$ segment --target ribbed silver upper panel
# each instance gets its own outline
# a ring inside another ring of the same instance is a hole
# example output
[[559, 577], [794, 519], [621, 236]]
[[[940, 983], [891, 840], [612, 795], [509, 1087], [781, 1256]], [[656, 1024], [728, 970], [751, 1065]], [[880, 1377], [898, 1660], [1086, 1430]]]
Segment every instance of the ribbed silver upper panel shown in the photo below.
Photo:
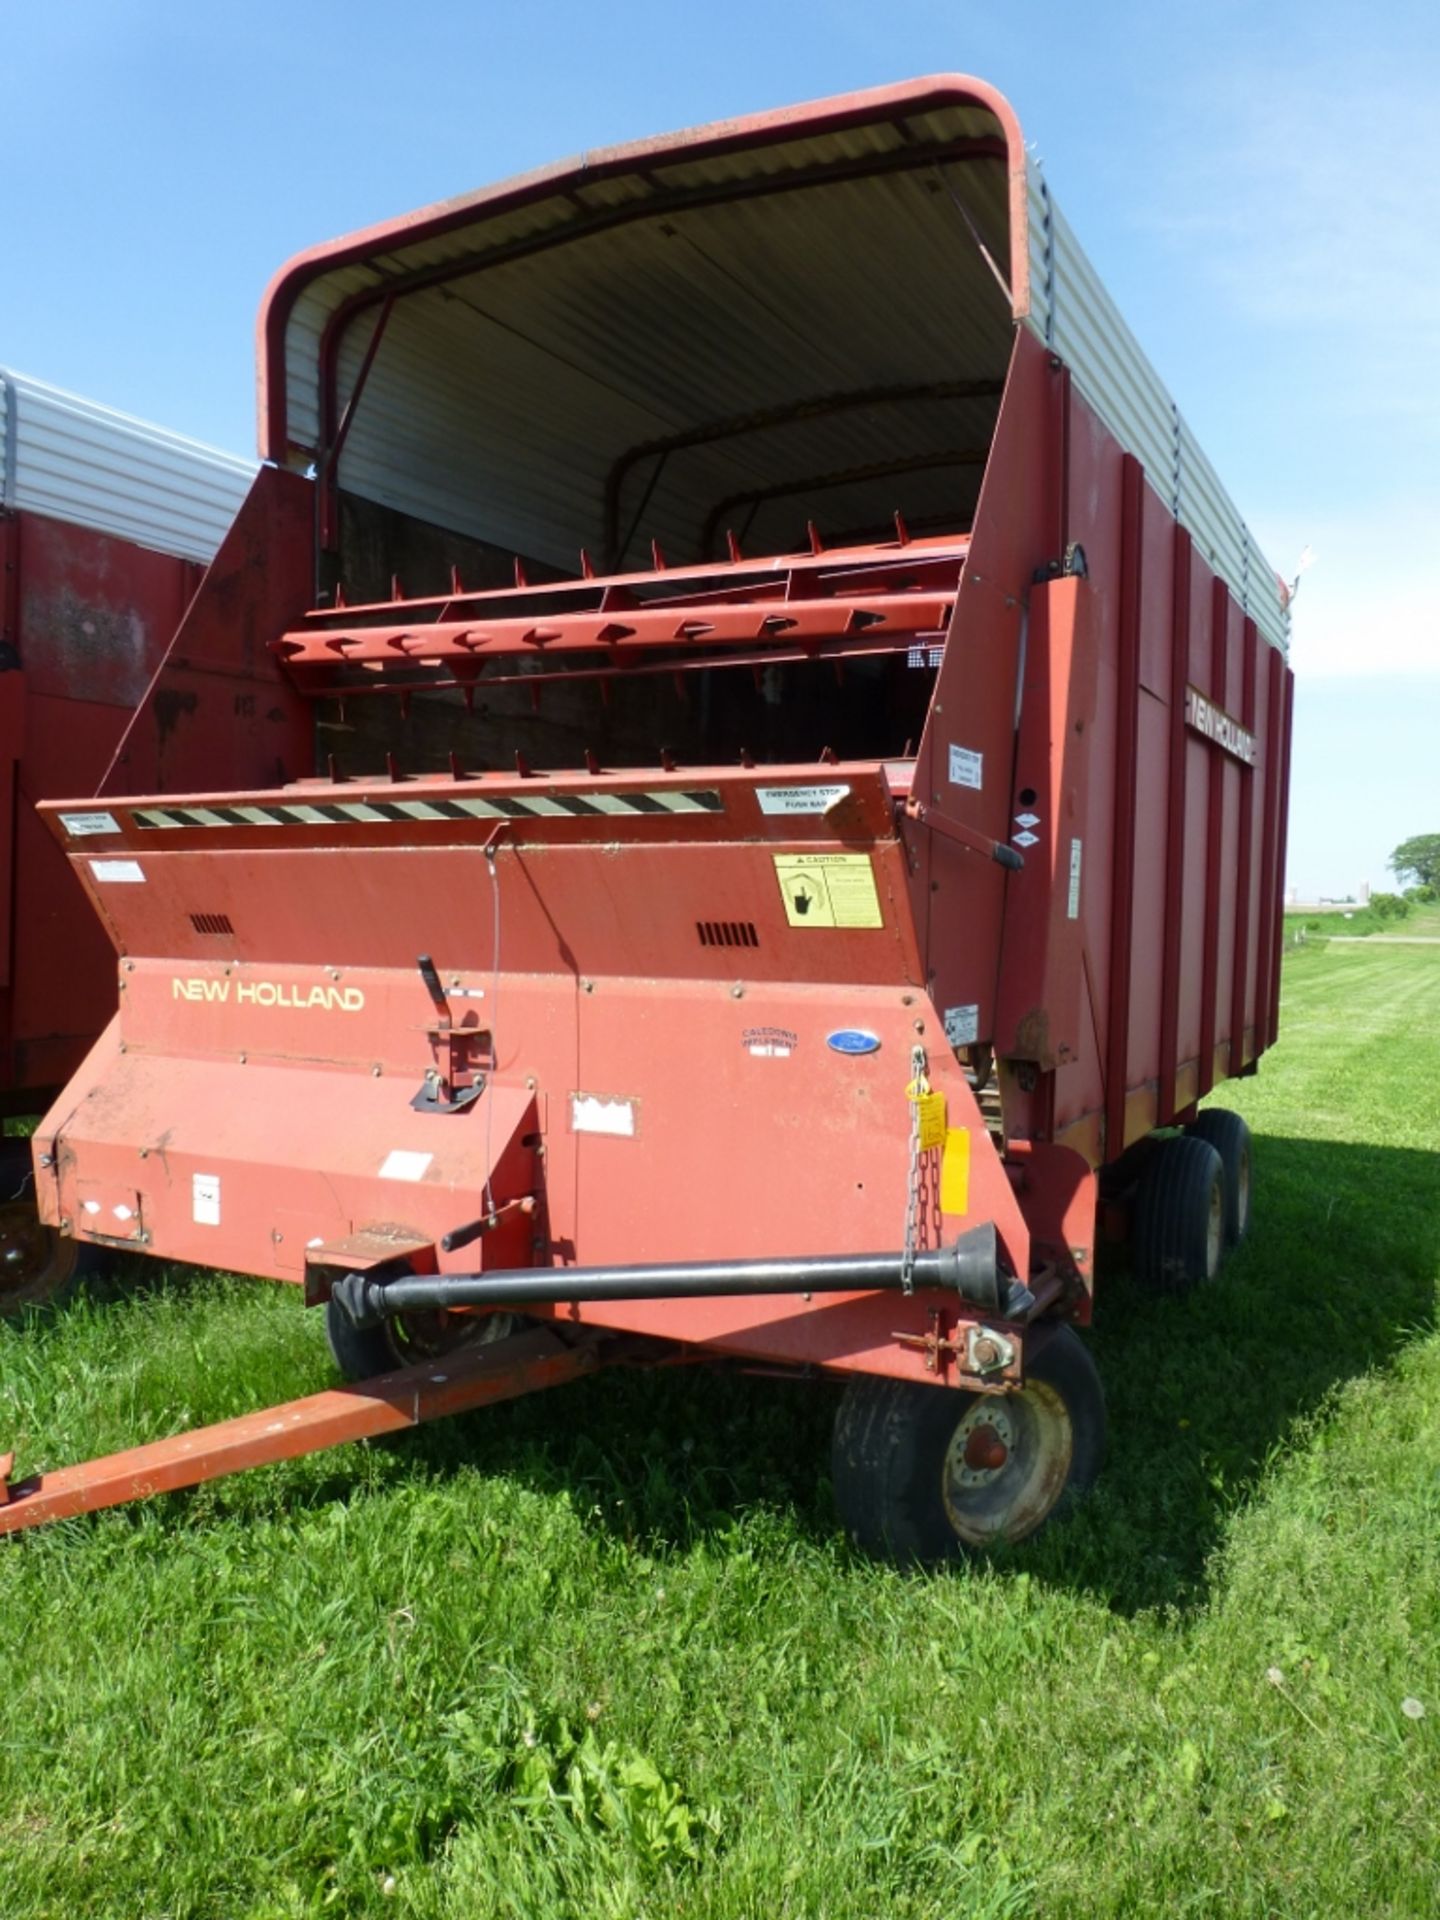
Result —
[[209, 562], [249, 490], [256, 463], [232, 456], [27, 377], [0, 368], [0, 448], [3, 452], [3, 504], [115, 535], [152, 549], [203, 562]]
[[1130, 331], [1049, 192], [1040, 167], [1031, 159], [1028, 169], [1029, 247], [1031, 266], [1031, 306], [1028, 323], [1066, 363], [1077, 386], [1120, 442], [1142, 462], [1149, 481], [1194, 538], [1198, 550], [1230, 587], [1266, 639], [1285, 650], [1290, 626], [1277, 579], [1157, 373]]

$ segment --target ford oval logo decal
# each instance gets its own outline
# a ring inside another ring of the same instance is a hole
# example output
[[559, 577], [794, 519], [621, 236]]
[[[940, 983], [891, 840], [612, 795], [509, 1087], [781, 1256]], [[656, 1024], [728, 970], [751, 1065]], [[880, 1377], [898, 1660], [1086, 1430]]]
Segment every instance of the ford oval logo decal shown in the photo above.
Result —
[[826, 1036], [826, 1043], [831, 1050], [846, 1055], [867, 1055], [876, 1052], [881, 1044], [879, 1037], [872, 1032], [861, 1029], [846, 1028], [833, 1031]]

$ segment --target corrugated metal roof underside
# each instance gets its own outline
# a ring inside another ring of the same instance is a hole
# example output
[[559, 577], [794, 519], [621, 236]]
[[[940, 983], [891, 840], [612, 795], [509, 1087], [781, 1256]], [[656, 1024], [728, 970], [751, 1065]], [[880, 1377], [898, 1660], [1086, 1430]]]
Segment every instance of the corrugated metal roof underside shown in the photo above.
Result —
[[[672, 560], [695, 558], [741, 524], [756, 547], [794, 545], [810, 517], [829, 535], [878, 528], [897, 507], [917, 525], [970, 520], [1011, 348], [1010, 306], [975, 237], [1008, 269], [1007, 179], [1002, 159], [970, 159], [753, 194], [757, 180], [1001, 133], [986, 112], [951, 108], [912, 122], [909, 141], [888, 122], [752, 153], [733, 153], [577, 186], [584, 209], [630, 205], [638, 216], [587, 235], [571, 200], [496, 216], [461, 245], [453, 235], [400, 250], [378, 266], [340, 269], [313, 283], [298, 303], [288, 334], [289, 433], [303, 460], [316, 449], [319, 336], [338, 300], [392, 276], [497, 251], [553, 228], [566, 240], [398, 298], [344, 446], [339, 475], [345, 489], [571, 569], [581, 544], [616, 561], [655, 537]], [[374, 307], [346, 330], [339, 358], [339, 393], [351, 393], [374, 326]], [[717, 437], [628, 460], [638, 449], [720, 427]], [[728, 185], [739, 196], [691, 205], [673, 196]], [[773, 410], [800, 405], [800, 417], [778, 425]]]
[[[940, 111], [875, 122], [807, 138], [778, 138], [773, 145], [668, 161], [638, 161], [633, 172], [587, 177], [583, 158], [557, 169], [554, 191], [513, 206], [492, 208], [478, 195], [473, 222], [375, 253], [359, 264], [330, 269], [306, 285], [288, 319], [285, 343], [285, 380], [290, 444], [313, 455], [318, 446], [319, 340], [329, 316], [351, 293], [397, 283], [407, 276], [503, 257], [510, 250], [576, 236], [593, 222], [658, 214], [699, 192], [749, 189], [830, 168], [920, 160], [926, 150], [974, 139], [1002, 143], [1001, 127], [985, 108], [950, 106]], [[1004, 272], [1008, 265], [1008, 219], [1001, 180], [989, 195], [992, 217], [979, 223]]]
[[[397, 300], [344, 449], [340, 483], [360, 495], [569, 568], [580, 544], [618, 564], [654, 536], [672, 559], [698, 558], [728, 523], [746, 527], [753, 548], [793, 546], [811, 516], [827, 533], [868, 532], [899, 506], [916, 525], [969, 521], [995, 411], [993, 400], [905, 398], [844, 405], [625, 464], [632, 450], [783, 404], [963, 380], [999, 382], [1008, 360], [1009, 303], [996, 278], [1013, 271], [1005, 165], [998, 159], [908, 162], [957, 141], [1000, 141], [1000, 126], [983, 107], [955, 107], [717, 154], [642, 161], [620, 176], [587, 177], [583, 161], [559, 170], [542, 196], [496, 210], [480, 198], [471, 224], [395, 246], [361, 264], [331, 269], [305, 287], [287, 323], [285, 373], [291, 457], [303, 464], [318, 451], [321, 336], [340, 302], [425, 275], [454, 275]], [[1274, 644], [1286, 645], [1289, 624], [1273, 573], [1031, 164], [1027, 235], [1031, 325], [1070, 366], [1078, 386]], [[373, 327], [374, 305], [344, 332], [338, 357], [338, 396], [350, 394]], [[608, 507], [619, 537], [606, 551], [607, 481], [620, 466], [625, 480]], [[802, 186], [800, 175], [873, 166], [877, 171]]]
[[1150, 482], [1195, 541], [1210, 566], [1225, 579], [1266, 639], [1283, 649], [1288, 647], [1289, 619], [1275, 575], [1169, 393], [1120, 314], [1051, 195], [1037, 164], [1030, 162], [1028, 184], [1031, 304], [1028, 322], [1069, 366], [1077, 387], [1124, 446], [1142, 462]]
[[158, 551], [208, 563], [249, 491], [256, 465], [27, 377], [0, 369], [0, 445], [4, 450], [4, 504], [94, 529]]
[[[974, 501], [978, 467], [938, 468], [837, 488], [835, 475], [924, 455], [984, 453], [997, 403], [842, 405], [843, 398], [885, 387], [915, 388], [958, 379], [1002, 382], [1010, 349], [1010, 314], [966, 232], [955, 245], [955, 208], [914, 178], [835, 187], [802, 199], [739, 203], [635, 226], [448, 284], [397, 304], [346, 443], [341, 472], [346, 488], [545, 559], [572, 564], [578, 547], [604, 545], [607, 476], [633, 448], [793, 403], [834, 399], [836, 408], [769, 432], [741, 432], [672, 454], [640, 513], [655, 462], [636, 463], [623, 493], [622, 523], [639, 513], [638, 538], [654, 536], [677, 558], [700, 557], [705, 522], [725, 502], [782, 486], [791, 490], [755, 517], [756, 538], [777, 517], [802, 532], [807, 515], [838, 532], [872, 524], [900, 505], [920, 518]], [[369, 330], [353, 328], [341, 360], [341, 391], [353, 386]]]

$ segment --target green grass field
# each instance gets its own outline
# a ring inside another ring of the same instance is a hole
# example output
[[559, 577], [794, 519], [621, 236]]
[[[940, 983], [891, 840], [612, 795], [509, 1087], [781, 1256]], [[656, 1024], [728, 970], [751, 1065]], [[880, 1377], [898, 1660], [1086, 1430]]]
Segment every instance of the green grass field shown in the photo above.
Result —
[[[1435, 1915], [1440, 1773], [1440, 952], [1366, 944], [1300, 950], [1286, 964], [1283, 1043], [1257, 1077], [1225, 1091], [1256, 1128], [1257, 1227], [1213, 1290], [1184, 1302], [1141, 1298], [1121, 1268], [1104, 1273], [1094, 1342], [1111, 1398], [1111, 1455], [1097, 1494], [1064, 1525], [996, 1562], [931, 1576], [864, 1563], [836, 1536], [825, 1473], [833, 1390], [721, 1376], [616, 1375], [371, 1448], [354, 1447], [21, 1538], [0, 1550], [6, 1658], [0, 1740], [0, 1917], [274, 1920], [304, 1915], [695, 1917], [1310, 1916]], [[246, 1282], [143, 1272], [139, 1290], [102, 1289], [28, 1328], [0, 1328], [0, 1440], [28, 1471], [326, 1384], [323, 1328], [288, 1295]]]

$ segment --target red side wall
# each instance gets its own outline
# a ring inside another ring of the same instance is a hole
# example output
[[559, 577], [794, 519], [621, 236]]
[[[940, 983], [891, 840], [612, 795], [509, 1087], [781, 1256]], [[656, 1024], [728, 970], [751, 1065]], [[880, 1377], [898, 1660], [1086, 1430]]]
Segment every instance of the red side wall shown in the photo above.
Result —
[[294, 476], [264, 470], [210, 568], [27, 511], [0, 517], [0, 963], [0, 1106], [15, 1113], [32, 1109], [72, 1074], [115, 1010], [114, 949], [56, 842], [35, 817], [34, 803], [141, 786], [151, 791], [292, 777], [312, 770], [311, 718], [277, 675], [266, 642], [309, 603], [311, 488]]
[[314, 772], [314, 738], [311, 712], [276, 667], [270, 643], [310, 607], [313, 593], [313, 485], [299, 476], [262, 466], [182, 623], [166, 635], [167, 647], [99, 789], [102, 794], [159, 793], [283, 784]]
[[[1005, 926], [994, 1030], [1012, 1132], [1067, 1141], [1100, 1165], [1150, 1129], [1184, 1115], [1216, 1082], [1245, 1068], [1275, 1038], [1290, 674], [1145, 477], [1037, 343], [1020, 335], [1016, 359], [1041, 365], [1065, 396], [1059, 411], [1003, 409], [993, 466], [1003, 460], [1006, 436], [1029, 439], [1036, 495], [1044, 495], [1060, 449], [1065, 542], [1083, 548], [1083, 575], [1029, 587], [1023, 700], [1008, 831], [1013, 839], [1021, 812], [1039, 815], [1024, 871], [1006, 881]], [[1254, 734], [1255, 764], [1247, 765], [1185, 722], [1187, 682]], [[1037, 567], [1056, 551], [1039, 537], [1045, 518], [1037, 500], [1011, 522], [1032, 529]], [[1072, 847], [1080, 842], [1078, 913], [1068, 916]]]
[[19, 1111], [68, 1078], [112, 1014], [115, 1000], [115, 962], [111, 944], [58, 847], [33, 812], [37, 800], [93, 793], [203, 574], [200, 565], [26, 511], [0, 517], [0, 554], [5, 580], [3, 669], [0, 673], [0, 1105]]

